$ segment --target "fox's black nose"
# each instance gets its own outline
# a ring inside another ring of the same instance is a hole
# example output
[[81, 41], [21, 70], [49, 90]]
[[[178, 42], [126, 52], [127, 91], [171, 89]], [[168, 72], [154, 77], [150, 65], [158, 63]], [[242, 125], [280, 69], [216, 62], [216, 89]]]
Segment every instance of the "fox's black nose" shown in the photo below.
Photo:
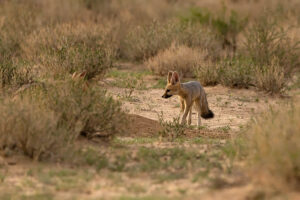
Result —
[[173, 96], [171, 95], [165, 94], [161, 97], [164, 98], [169, 98]]

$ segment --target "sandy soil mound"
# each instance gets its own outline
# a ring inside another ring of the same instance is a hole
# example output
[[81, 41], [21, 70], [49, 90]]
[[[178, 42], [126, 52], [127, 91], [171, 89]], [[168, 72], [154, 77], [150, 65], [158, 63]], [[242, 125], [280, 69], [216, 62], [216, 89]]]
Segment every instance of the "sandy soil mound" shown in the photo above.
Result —
[[142, 137], [149, 136], [154, 136], [158, 134], [158, 133], [161, 129], [161, 127], [158, 121], [153, 120], [142, 116], [133, 114], [129, 114], [128, 117], [128, 123], [129, 121], [128, 127], [128, 131], [125, 131], [132, 136], [140, 136], [138, 137], [144, 136]]
[[[127, 134], [122, 136], [143, 137], [150, 137], [157, 136], [160, 130], [161, 132], [162, 128], [158, 121], [154, 120], [138, 115], [133, 114], [129, 114], [128, 117], [129, 124], [128, 125]], [[195, 129], [186, 129], [185, 132], [185, 136], [188, 137], [199, 137], [218, 138], [225, 139], [231, 137], [231, 134], [218, 131], [219, 130], [213, 130], [203, 129], [199, 130]]]

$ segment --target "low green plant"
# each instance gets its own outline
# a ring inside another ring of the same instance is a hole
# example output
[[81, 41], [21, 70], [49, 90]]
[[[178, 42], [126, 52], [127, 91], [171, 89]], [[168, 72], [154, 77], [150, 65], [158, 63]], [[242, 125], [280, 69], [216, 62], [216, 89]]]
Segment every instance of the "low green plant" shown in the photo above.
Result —
[[184, 135], [186, 127], [186, 125], [180, 123], [180, 117], [175, 117], [174, 116], [173, 121], [168, 121], [164, 120], [163, 115], [163, 113], [161, 113], [158, 115], [160, 126], [161, 124], [162, 129], [159, 133], [159, 135], [163, 137], [167, 137], [171, 140], [175, 140], [174, 139]]

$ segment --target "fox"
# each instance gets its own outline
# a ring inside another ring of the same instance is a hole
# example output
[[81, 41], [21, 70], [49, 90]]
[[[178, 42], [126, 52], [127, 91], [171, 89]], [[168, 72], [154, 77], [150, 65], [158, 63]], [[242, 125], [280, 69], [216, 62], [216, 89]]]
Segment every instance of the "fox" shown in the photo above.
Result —
[[192, 107], [194, 103], [198, 114], [198, 119], [197, 126], [200, 127], [201, 125], [201, 117], [205, 119], [213, 118], [214, 114], [209, 108], [207, 99], [206, 94], [201, 84], [197, 81], [191, 81], [183, 83], [180, 82], [179, 75], [176, 71], [169, 71], [167, 77], [167, 83], [164, 94], [163, 93], [162, 98], [169, 98], [175, 95], [178, 95], [180, 100], [181, 110], [183, 113], [181, 120], [181, 124], [186, 124], [186, 119], [188, 115], [188, 125], [191, 125], [192, 111]]

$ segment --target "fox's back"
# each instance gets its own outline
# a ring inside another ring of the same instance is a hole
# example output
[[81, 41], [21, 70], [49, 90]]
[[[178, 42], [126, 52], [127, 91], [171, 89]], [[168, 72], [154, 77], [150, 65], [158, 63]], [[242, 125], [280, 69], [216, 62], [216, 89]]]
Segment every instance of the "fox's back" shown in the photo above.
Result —
[[201, 96], [204, 91], [202, 86], [201, 85], [198, 81], [190, 81], [188, 82], [182, 83], [181, 86], [186, 92], [189, 96], [190, 94], [192, 98], [196, 98]]

